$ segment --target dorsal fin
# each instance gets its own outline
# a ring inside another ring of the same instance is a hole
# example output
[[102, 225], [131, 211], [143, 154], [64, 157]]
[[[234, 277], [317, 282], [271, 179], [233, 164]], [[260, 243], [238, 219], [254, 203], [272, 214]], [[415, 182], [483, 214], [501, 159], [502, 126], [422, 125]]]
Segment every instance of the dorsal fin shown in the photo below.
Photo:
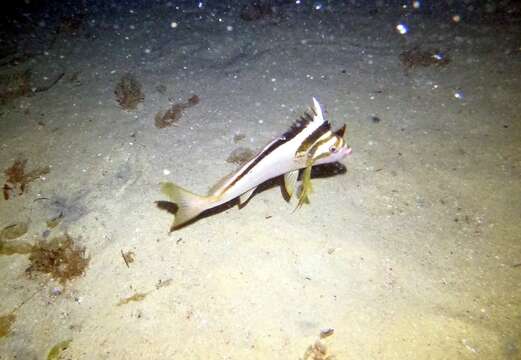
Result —
[[344, 124], [343, 126], [334, 132], [334, 134], [340, 137], [340, 138], [344, 138], [345, 133], [346, 129], [346, 125]]
[[[228, 175], [215, 184], [209, 191], [207, 195], [218, 195], [218, 191], [222, 193], [226, 191], [244, 176], [255, 166], [261, 161], [268, 156], [280, 146], [290, 141], [298, 136], [298, 141], [300, 144], [305, 143], [308, 139], [315, 139], [325, 132], [329, 131], [330, 125], [323, 117], [322, 111], [320, 105], [317, 100], [313, 97], [313, 104], [291, 127], [291, 128], [282, 135], [274, 140], [266, 146], [250, 160], [241, 166], [239, 170]], [[226, 188], [222, 186], [226, 184]]]
[[321, 107], [318, 101], [313, 96], [313, 105], [309, 107], [307, 111], [294, 122], [289, 130], [285, 132], [281, 137], [285, 140], [289, 140], [294, 137], [300, 133], [306, 131], [308, 135], [314, 131], [321, 126], [329, 128], [329, 123], [324, 119]]

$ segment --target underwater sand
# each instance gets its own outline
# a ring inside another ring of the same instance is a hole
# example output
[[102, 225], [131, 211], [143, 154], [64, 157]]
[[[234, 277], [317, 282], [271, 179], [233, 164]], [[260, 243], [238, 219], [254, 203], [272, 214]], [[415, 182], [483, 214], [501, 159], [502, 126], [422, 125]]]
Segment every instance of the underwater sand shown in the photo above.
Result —
[[[36, 81], [66, 73], [51, 89], [8, 101], [0, 107], [0, 166], [2, 173], [18, 159], [27, 159], [27, 171], [50, 165], [50, 172], [28, 184], [23, 194], [0, 200], [0, 229], [26, 221], [28, 232], [15, 241], [34, 242], [68, 234], [90, 257], [84, 274], [63, 283], [47, 274], [27, 274], [30, 263], [28, 254], [0, 255], [0, 313], [7, 328], [0, 331], [0, 359], [45, 359], [50, 349], [63, 342], [62, 359], [326, 359], [328, 355], [338, 359], [521, 359], [521, 84], [520, 23], [453, 22], [448, 14], [407, 13], [394, 6], [371, 12], [365, 7], [339, 6], [319, 12], [292, 3], [279, 6], [275, 13], [255, 21], [242, 21], [239, 7], [190, 8], [186, 13], [158, 4], [144, 8], [120, 6], [109, 13], [91, 10], [78, 34], [61, 33], [46, 55], [34, 57], [28, 64]], [[319, 98], [335, 128], [346, 122], [353, 154], [343, 161], [345, 168], [314, 177], [311, 203], [294, 212], [282, 195], [277, 181], [256, 194], [243, 209], [225, 208], [169, 235], [173, 216], [153, 203], [166, 198], [159, 191], [159, 182], [171, 181], [200, 194], [237, 166], [225, 160], [239, 147], [257, 150], [283, 132], [310, 105], [312, 96]], [[449, 64], [405, 68], [399, 54], [417, 45], [440, 49], [450, 56]], [[117, 83], [128, 72], [140, 82], [145, 97], [132, 112], [122, 110], [113, 93]], [[155, 127], [155, 115], [197, 94], [200, 103], [186, 109], [173, 126]], [[401, 36], [394, 27], [406, 20], [410, 33]], [[317, 344], [321, 331], [335, 330]]]

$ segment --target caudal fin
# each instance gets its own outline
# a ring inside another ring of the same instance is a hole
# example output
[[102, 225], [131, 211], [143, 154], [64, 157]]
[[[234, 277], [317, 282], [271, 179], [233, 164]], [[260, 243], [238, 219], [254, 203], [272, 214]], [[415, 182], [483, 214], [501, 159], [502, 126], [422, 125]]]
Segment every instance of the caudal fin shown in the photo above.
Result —
[[208, 202], [206, 198], [190, 192], [170, 182], [161, 183], [161, 191], [170, 198], [171, 201], [177, 205], [178, 209], [175, 215], [174, 223], [171, 228], [171, 231], [176, 229], [194, 218], [207, 209]]

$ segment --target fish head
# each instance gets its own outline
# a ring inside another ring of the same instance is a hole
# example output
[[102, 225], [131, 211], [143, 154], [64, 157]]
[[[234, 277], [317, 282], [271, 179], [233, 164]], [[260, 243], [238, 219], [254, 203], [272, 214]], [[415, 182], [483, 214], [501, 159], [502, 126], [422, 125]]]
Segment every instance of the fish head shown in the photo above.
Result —
[[336, 131], [325, 134], [324, 138], [319, 141], [308, 155], [313, 164], [322, 164], [336, 162], [351, 154], [352, 150], [345, 141], [344, 137], [346, 130], [346, 124]]

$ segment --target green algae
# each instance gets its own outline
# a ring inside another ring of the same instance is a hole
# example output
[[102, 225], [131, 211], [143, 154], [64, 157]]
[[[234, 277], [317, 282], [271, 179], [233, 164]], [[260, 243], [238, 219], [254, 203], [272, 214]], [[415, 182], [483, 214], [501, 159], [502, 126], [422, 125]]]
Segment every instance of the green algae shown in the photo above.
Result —
[[47, 360], [57, 360], [59, 359], [62, 352], [67, 349], [72, 341], [72, 339], [69, 339], [64, 341], [60, 342], [52, 347], [47, 356]]

